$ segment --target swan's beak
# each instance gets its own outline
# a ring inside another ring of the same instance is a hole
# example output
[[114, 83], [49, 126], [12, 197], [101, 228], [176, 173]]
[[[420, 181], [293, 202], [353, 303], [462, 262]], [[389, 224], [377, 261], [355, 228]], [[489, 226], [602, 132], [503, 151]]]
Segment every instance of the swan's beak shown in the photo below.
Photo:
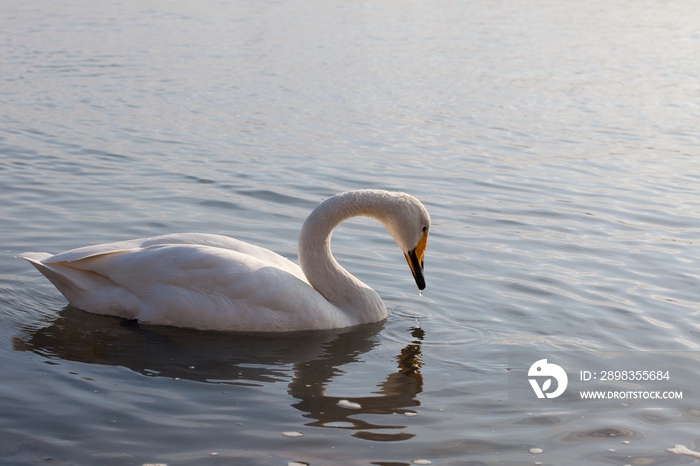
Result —
[[423, 290], [426, 286], [423, 274], [423, 263], [425, 251], [426, 250], [428, 237], [425, 231], [421, 239], [413, 250], [405, 254], [406, 259], [410, 268], [419, 290]]

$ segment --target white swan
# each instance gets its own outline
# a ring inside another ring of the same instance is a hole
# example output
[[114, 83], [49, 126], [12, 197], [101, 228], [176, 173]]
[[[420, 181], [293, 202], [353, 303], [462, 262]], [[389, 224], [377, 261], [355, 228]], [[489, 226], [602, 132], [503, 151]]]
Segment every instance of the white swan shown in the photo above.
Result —
[[72, 305], [89, 312], [135, 319], [142, 323], [215, 330], [272, 332], [337, 328], [383, 320], [387, 314], [384, 304], [376, 292], [342, 268], [332, 256], [330, 246], [332, 232], [342, 221], [355, 216], [367, 216], [380, 220], [404, 253], [419, 289], [424, 289], [423, 262], [430, 225], [429, 214], [419, 200], [407, 194], [377, 190], [360, 190], [339, 194], [324, 201], [309, 215], [302, 228], [299, 241], [299, 266], [269, 250], [224, 236], [205, 234], [172, 234], [142, 239], [84, 247], [53, 255], [45, 253], [24, 253], [17, 256], [30, 262], [53, 283]]

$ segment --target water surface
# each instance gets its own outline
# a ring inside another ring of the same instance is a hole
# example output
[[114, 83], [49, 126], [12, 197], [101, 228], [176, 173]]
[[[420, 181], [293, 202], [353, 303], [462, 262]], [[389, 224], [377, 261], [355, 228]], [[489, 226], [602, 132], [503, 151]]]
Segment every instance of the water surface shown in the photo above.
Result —
[[[3, 2], [0, 6], [0, 320], [0, 454], [3, 464], [245, 464], [408, 464], [421, 459], [437, 464], [691, 464], [695, 459], [665, 451], [678, 443], [700, 451], [700, 400], [695, 365], [700, 343], [697, 242], [700, 231], [699, 9], [693, 1], [378, 2], [154, 2]], [[32, 266], [13, 257], [22, 251], [58, 252], [87, 244], [190, 231], [230, 235], [269, 248], [295, 261], [297, 236], [306, 215], [325, 197], [358, 187], [404, 190], [422, 199], [434, 219], [426, 261], [427, 292], [419, 296], [401, 253], [379, 224], [355, 219], [336, 230], [333, 245], [337, 260], [382, 295], [391, 314], [386, 322], [354, 329], [273, 336], [218, 333], [128, 325], [118, 319], [88, 314], [72, 307]], [[684, 399], [654, 403], [525, 399], [509, 392], [509, 353], [559, 357], [568, 370], [576, 370], [580, 353], [602, 367], [612, 353], [643, 361], [647, 351], [650, 363], [670, 372]]]

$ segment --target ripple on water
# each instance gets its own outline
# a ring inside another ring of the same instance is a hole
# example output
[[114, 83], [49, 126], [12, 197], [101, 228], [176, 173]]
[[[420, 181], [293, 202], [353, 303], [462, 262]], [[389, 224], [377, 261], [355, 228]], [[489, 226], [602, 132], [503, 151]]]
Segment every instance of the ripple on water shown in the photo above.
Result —
[[[86, 465], [101, 460], [135, 464], [228, 460], [245, 464], [342, 462], [400, 464], [422, 461], [521, 464], [534, 446], [569, 464], [659, 464], [677, 460], [665, 450], [675, 444], [693, 445], [698, 412], [689, 398], [669, 407], [543, 404], [529, 416], [508, 395], [508, 351], [559, 353], [680, 350], [689, 357], [670, 368], [674, 382], [694, 392], [698, 325], [698, 211], [697, 104], [697, 34], [700, 11], [690, 0], [639, 5], [632, 1], [596, 2], [442, 2], [372, 3], [370, 7], [333, 0], [315, 3], [313, 15], [301, 2], [174, 2], [167, 8], [143, 8], [139, 2], [103, 2], [99, 10], [60, 0], [53, 2], [4, 2], [0, 49], [3, 55], [0, 130], [1, 237], [0, 278], [0, 407], [0, 457], [19, 463], [55, 461]], [[335, 232], [332, 245], [340, 262], [381, 294], [390, 312], [389, 321], [369, 329], [264, 338], [129, 325], [67, 307], [63, 297], [14, 253], [36, 250], [55, 252], [87, 244], [186, 231], [229, 234], [295, 258], [299, 230], [308, 213], [326, 196], [358, 187], [405, 190], [424, 200], [433, 221], [425, 263], [426, 290], [419, 295], [400, 252], [377, 222], [350, 222]], [[630, 442], [650, 453], [631, 457], [619, 439]]]

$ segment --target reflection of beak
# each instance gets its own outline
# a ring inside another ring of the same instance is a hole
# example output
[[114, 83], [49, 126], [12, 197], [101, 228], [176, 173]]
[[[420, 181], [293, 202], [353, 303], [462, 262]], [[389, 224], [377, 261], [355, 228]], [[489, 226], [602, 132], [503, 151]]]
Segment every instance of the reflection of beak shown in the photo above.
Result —
[[405, 254], [406, 259], [410, 268], [419, 290], [423, 290], [426, 286], [423, 274], [423, 261], [428, 239], [426, 231], [424, 232], [421, 239], [413, 250]]

